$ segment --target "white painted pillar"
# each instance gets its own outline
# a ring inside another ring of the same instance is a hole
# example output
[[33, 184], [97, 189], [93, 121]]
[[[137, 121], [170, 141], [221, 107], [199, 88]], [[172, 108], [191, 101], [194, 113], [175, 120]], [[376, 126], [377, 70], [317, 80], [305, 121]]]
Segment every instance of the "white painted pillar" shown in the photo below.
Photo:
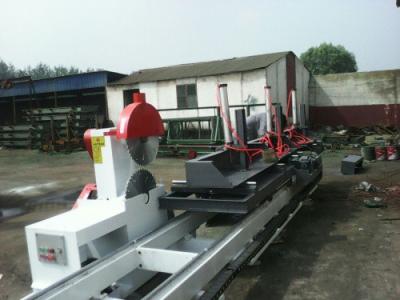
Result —
[[220, 84], [219, 86], [219, 90], [221, 102], [220, 104], [221, 114], [223, 118], [223, 124], [225, 143], [228, 144], [232, 144], [233, 142], [232, 133], [228, 125], [229, 124], [231, 124], [228, 96], [227, 89], [227, 84]]
[[271, 87], [269, 86], [265, 86], [265, 96], [266, 114], [266, 120], [267, 132], [271, 132], [272, 130], [272, 119], [271, 108], [272, 104], [271, 93]]
[[292, 109], [292, 122], [294, 126], [296, 126], [298, 121], [297, 114], [297, 106], [296, 95], [296, 91], [294, 90], [291, 91]]

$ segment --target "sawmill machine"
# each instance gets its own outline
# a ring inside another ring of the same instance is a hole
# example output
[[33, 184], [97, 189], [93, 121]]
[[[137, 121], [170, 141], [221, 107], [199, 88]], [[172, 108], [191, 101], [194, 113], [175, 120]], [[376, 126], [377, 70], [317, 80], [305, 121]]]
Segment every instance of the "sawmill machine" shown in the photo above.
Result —
[[[159, 138], [165, 132], [157, 109], [147, 103], [143, 93], [133, 93], [133, 103], [125, 107], [115, 128], [93, 129], [87, 131], [84, 138], [87, 149], [93, 160], [96, 183], [86, 185], [71, 210], [43, 221], [27, 226], [26, 231], [33, 291], [23, 299], [126, 299], [132, 297], [147, 299], [217, 299], [243, 266], [255, 263], [262, 254], [300, 208], [304, 200], [317, 186], [322, 174], [322, 166], [317, 144], [309, 142], [294, 146], [289, 141], [285, 152], [278, 155], [275, 160], [265, 159], [264, 153], [279, 144], [281, 134], [273, 134], [247, 142], [244, 110], [235, 111], [236, 126], [232, 126], [226, 85], [218, 85], [218, 101], [224, 120], [225, 147], [217, 152], [186, 161], [185, 165], [186, 179], [174, 180], [168, 193], [146, 168], [156, 157]], [[210, 236], [204, 227], [223, 223], [225, 230]], [[280, 116], [269, 116], [270, 120], [278, 120]], [[184, 211], [174, 217], [174, 210]], [[271, 114], [277, 114], [278, 110], [273, 110]], [[269, 104], [266, 110], [271, 113]]]

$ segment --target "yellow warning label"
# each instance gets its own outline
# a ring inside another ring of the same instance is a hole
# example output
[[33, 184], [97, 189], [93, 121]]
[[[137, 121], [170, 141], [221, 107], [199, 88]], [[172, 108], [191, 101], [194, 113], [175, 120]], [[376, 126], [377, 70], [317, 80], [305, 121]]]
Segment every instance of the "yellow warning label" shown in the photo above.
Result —
[[98, 164], [102, 164], [103, 163], [102, 150], [101, 148], [104, 147], [105, 143], [105, 139], [104, 136], [100, 136], [96, 137], [96, 136], [91, 138], [92, 151], [93, 155], [93, 159], [94, 163]]

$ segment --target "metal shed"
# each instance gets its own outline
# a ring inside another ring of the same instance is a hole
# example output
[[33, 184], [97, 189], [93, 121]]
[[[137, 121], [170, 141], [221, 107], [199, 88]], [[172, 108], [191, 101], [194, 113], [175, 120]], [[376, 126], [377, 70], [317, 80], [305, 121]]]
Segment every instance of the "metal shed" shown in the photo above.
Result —
[[24, 109], [57, 107], [62, 106], [93, 105], [97, 105], [106, 120], [108, 119], [107, 100], [105, 90], [106, 84], [122, 78], [126, 75], [107, 71], [97, 71], [38, 80], [31, 80], [28, 78], [24, 81], [19, 80], [12, 84], [0, 89], [0, 125], [14, 125], [23, 122], [22, 115]]
[[[286, 108], [288, 91], [296, 88], [299, 101], [306, 104], [308, 109], [308, 83], [310, 75], [308, 71], [292, 51], [282, 52], [202, 62], [140, 70], [135, 72], [128, 76], [109, 84], [107, 88], [108, 107], [110, 119], [115, 122], [124, 106], [130, 102], [130, 95], [132, 91], [139, 90], [147, 94], [148, 101], [158, 108], [164, 119], [210, 116], [216, 111], [211, 108], [216, 106], [216, 87], [218, 83], [228, 83], [228, 92], [231, 105], [263, 105], [264, 101], [264, 85], [272, 86], [273, 101], [279, 102]], [[256, 106], [253, 111], [257, 111]]]

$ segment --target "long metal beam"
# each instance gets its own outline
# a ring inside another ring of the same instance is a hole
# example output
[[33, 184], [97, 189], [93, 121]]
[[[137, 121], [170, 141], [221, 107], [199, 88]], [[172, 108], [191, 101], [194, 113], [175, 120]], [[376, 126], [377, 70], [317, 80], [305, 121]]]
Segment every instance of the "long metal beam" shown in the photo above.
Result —
[[183, 270], [171, 277], [145, 297], [145, 299], [191, 299], [199, 294], [204, 286], [229, 262], [237, 256], [247, 243], [251, 242], [252, 238], [263, 229], [265, 224], [269, 222], [290, 200], [295, 194], [294, 187], [290, 188], [285, 188], [277, 192], [274, 196], [271, 202], [266, 202], [255, 211], [249, 215], [232, 229], [228, 234], [213, 247], [201, 255]]
[[[203, 213], [184, 213], [174, 219], [164, 227], [146, 236], [139, 240], [129, 244], [121, 249], [99, 260], [69, 276], [65, 279], [52, 285], [45, 289], [27, 296], [22, 300], [45, 299], [55, 299], [59, 300], [80, 299], [88, 299], [92, 297], [99, 297], [102, 290], [134, 270], [139, 268], [142, 263], [142, 259], [138, 253], [138, 247], [151, 245], [155, 246], [169, 245], [180, 239], [197, 228], [213, 216], [213, 214]], [[150, 242], [157, 241], [153, 244]]]
[[101, 294], [104, 289], [135, 270], [145, 270], [172, 273], [170, 277], [147, 295], [144, 299], [190, 299], [200, 294], [203, 288], [231, 261], [237, 257], [256, 235], [264, 229], [265, 224], [275, 217], [289, 202], [299, 192], [295, 184], [283, 187], [275, 193], [271, 201], [267, 201], [237, 224], [233, 226], [229, 232], [205, 251], [182, 251], [169, 248], [186, 236], [191, 234], [202, 224], [212, 217], [213, 213], [185, 213], [173, 219], [165, 226], [144, 237], [125, 246], [121, 249], [97, 261], [44, 290], [27, 296], [24, 300], [39, 299], [84, 299], [105, 297]]

